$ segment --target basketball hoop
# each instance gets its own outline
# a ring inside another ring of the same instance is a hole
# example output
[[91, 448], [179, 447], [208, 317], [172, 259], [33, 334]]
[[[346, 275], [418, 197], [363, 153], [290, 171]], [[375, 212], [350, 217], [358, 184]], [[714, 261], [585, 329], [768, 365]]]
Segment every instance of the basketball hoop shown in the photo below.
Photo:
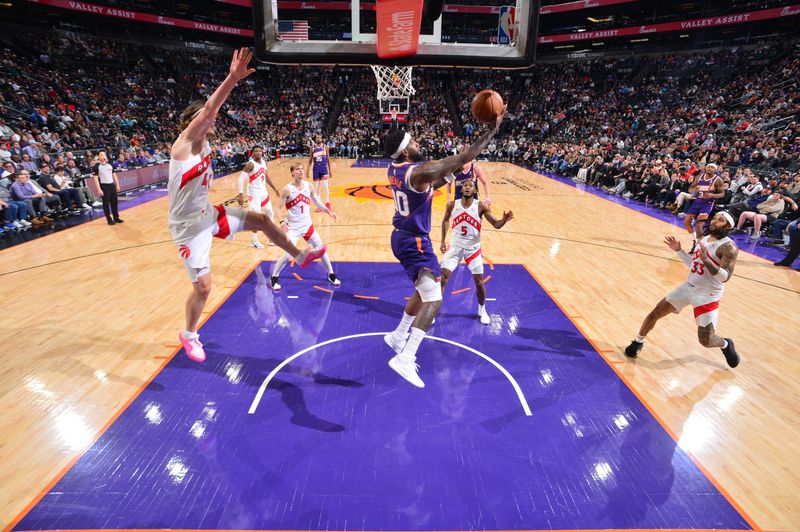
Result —
[[398, 98], [407, 98], [415, 93], [412, 83], [412, 71], [413, 67], [395, 66], [371, 65], [377, 81], [377, 98], [380, 100], [388, 100]]

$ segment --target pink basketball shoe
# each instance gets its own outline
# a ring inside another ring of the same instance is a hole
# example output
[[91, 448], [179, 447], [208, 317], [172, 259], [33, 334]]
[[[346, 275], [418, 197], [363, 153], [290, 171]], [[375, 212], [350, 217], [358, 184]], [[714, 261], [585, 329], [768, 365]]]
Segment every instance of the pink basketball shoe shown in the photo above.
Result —
[[305, 268], [309, 265], [314, 261], [318, 259], [324, 255], [327, 249], [325, 245], [315, 248], [307, 248], [301, 252], [296, 259], [296, 264], [301, 268]]
[[199, 340], [199, 337], [192, 339], [188, 339], [184, 337], [183, 333], [179, 333], [179, 340], [184, 349], [187, 356], [192, 360], [196, 362], [203, 362], [207, 359], [202, 344]]

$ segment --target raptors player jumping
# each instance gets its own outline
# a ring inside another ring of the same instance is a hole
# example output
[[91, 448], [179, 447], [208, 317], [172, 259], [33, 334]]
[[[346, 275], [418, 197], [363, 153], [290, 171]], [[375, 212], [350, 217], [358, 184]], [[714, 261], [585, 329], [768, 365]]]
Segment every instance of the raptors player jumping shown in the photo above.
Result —
[[724, 285], [731, 277], [737, 260], [738, 250], [732, 240], [727, 236], [734, 225], [733, 218], [726, 212], [720, 212], [710, 222], [710, 234], [698, 242], [698, 249], [691, 255], [682, 250], [680, 242], [674, 236], [667, 236], [665, 242], [690, 269], [688, 281], [681, 285], [661, 300], [645, 319], [637, 336], [625, 350], [626, 357], [635, 357], [642, 349], [645, 337], [653, 328], [657, 321], [671, 313], [678, 313], [688, 304], [693, 307], [695, 319], [698, 326], [698, 339], [703, 346], [708, 348], [717, 347], [721, 349], [730, 368], [739, 365], [739, 358], [732, 339], [716, 336], [716, 328], [718, 316], [718, 307], [724, 291]]
[[[445, 254], [441, 264], [443, 291], [452, 273], [458, 266], [462, 260], [466, 262], [475, 282], [478, 304], [478, 315], [482, 324], [490, 324], [490, 319], [485, 309], [486, 291], [483, 279], [484, 271], [481, 250], [481, 219], [485, 218], [498, 230], [514, 217], [512, 211], [505, 212], [500, 220], [496, 219], [487, 205], [475, 198], [476, 186], [474, 180], [466, 180], [461, 183], [461, 199], [454, 201], [448, 202], [442, 223], [441, 251]], [[453, 233], [449, 250], [446, 241], [446, 236], [451, 216]]]
[[[257, 145], [251, 149], [251, 158], [240, 173], [238, 186], [239, 192], [237, 200], [241, 207], [244, 203], [243, 193], [245, 181], [248, 183], [247, 198], [249, 210], [257, 213], [264, 212], [271, 221], [274, 216], [266, 183], [278, 194], [278, 191], [269, 177], [266, 163], [263, 159], [263, 148]], [[255, 229], [252, 233], [251, 246], [255, 248], [263, 249], [264, 245], [260, 243]]]
[[415, 290], [405, 306], [403, 317], [395, 330], [384, 336], [384, 340], [397, 354], [387, 362], [391, 368], [413, 385], [423, 389], [424, 383], [418, 375], [418, 366], [415, 361], [418, 348], [437, 314], [442, 302], [440, 266], [430, 240], [431, 209], [434, 190], [440, 188], [454, 179], [453, 173], [478, 156], [497, 131], [505, 113], [505, 108], [474, 143], [457, 155], [422, 163], [418, 144], [409, 133], [397, 129], [387, 136], [385, 143], [385, 153], [394, 160], [387, 170], [389, 185], [394, 197], [395, 211], [393, 218], [394, 230], [391, 237], [392, 251], [403, 267], [406, 274], [415, 286]]
[[[330, 195], [328, 181], [332, 177], [329, 148], [325, 144], [322, 135], [318, 134], [315, 137], [315, 141], [310, 150], [310, 157], [306, 173], [312, 176], [315, 192], [323, 202], [327, 208], [330, 208]], [[323, 209], [317, 209], [320, 213]]]
[[[286, 227], [288, 240], [293, 244], [300, 236], [315, 248], [320, 247], [325, 248], [312, 223], [310, 210], [310, 206], [312, 202], [320, 209], [336, 220], [337, 216], [327, 206], [323, 205], [318, 196], [304, 179], [304, 167], [300, 164], [293, 164], [290, 168], [293, 180], [285, 186], [281, 192], [279, 201], [287, 208], [287, 220], [281, 222]], [[288, 253], [277, 260], [273, 267], [271, 275], [271, 285], [274, 291], [282, 290], [278, 280], [282, 270], [292, 257]], [[337, 287], [342, 284], [336, 276], [327, 253], [323, 253], [321, 259], [328, 272], [328, 280], [332, 285]]]
[[247, 47], [234, 51], [228, 75], [207, 101], [198, 100], [193, 102], [180, 114], [181, 133], [172, 146], [169, 167], [169, 229], [194, 288], [186, 301], [186, 329], [180, 333], [179, 339], [189, 359], [200, 362], [205, 361], [205, 353], [196, 330], [199, 319], [212, 287], [210, 261], [212, 237], [231, 239], [237, 231], [260, 230], [295, 258], [302, 268], [325, 253], [325, 247], [309, 249], [302, 252], [289, 242], [285, 235], [266, 215], [208, 203], [208, 188], [212, 177], [211, 149], [207, 138], [215, 134], [215, 121], [220, 108], [238, 81], [253, 73], [255, 69], [247, 69], [252, 56]]

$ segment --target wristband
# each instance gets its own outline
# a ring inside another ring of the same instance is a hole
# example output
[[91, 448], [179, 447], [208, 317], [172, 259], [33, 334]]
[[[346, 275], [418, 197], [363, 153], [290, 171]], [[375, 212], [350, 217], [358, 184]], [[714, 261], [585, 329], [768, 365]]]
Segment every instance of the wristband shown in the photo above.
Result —
[[718, 281], [723, 283], [727, 281], [730, 275], [730, 273], [725, 269], [720, 267], [716, 274], [713, 275], [713, 278]]

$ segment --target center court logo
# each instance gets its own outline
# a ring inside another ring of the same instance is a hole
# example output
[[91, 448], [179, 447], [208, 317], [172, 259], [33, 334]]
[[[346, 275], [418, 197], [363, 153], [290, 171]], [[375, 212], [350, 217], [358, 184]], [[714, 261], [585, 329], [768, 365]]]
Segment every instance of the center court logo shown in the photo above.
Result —
[[179, 246], [179, 253], [182, 259], [186, 260], [190, 257], [191, 253], [190, 249], [187, 245], [183, 244]]
[[[360, 199], [385, 200], [394, 200], [390, 187], [386, 185], [366, 185], [364, 186], [357, 186], [344, 189], [344, 193], [348, 196]], [[441, 191], [434, 191], [434, 197], [442, 195]]]

